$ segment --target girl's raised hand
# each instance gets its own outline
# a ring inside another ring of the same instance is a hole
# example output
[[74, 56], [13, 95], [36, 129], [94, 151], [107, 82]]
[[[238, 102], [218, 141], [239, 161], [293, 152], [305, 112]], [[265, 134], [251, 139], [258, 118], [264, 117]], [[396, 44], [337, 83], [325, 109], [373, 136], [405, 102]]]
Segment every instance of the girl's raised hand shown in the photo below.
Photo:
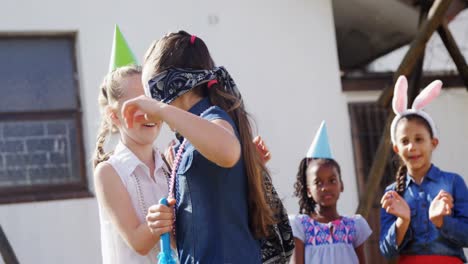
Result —
[[174, 211], [173, 207], [176, 201], [173, 199], [168, 199], [168, 203], [169, 207], [164, 205], [158, 204], [153, 205], [149, 207], [148, 212], [146, 218], [147, 224], [153, 234], [159, 236], [172, 230], [173, 220], [174, 215]]
[[268, 148], [265, 144], [263, 140], [260, 136], [256, 136], [253, 140], [253, 142], [256, 146], [257, 151], [262, 159], [263, 163], [266, 164], [271, 158], [271, 154]]
[[162, 109], [166, 104], [157, 101], [151, 98], [144, 95], [125, 101], [122, 107], [122, 115], [125, 120], [126, 124], [128, 128], [132, 128], [134, 123], [156, 122], [160, 122], [161, 120], [160, 114]]
[[433, 223], [436, 227], [441, 227], [443, 223], [443, 216], [449, 215], [452, 213], [453, 203], [453, 198], [450, 193], [447, 192], [443, 190], [441, 190], [431, 203], [429, 210], [429, 218]]
[[386, 212], [407, 221], [411, 220], [410, 219], [411, 212], [409, 207], [407, 203], [397, 192], [393, 191], [388, 191], [388, 192], [384, 194], [381, 200], [382, 208], [386, 210]]

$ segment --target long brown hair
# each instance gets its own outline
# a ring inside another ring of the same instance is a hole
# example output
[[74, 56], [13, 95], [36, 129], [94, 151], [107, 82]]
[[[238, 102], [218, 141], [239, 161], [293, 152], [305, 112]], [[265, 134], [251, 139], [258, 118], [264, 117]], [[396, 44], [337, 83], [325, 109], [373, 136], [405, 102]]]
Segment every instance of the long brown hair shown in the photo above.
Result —
[[[402, 196], [405, 190], [406, 182], [407, 171], [408, 172], [406, 164], [399, 157], [400, 161], [400, 165], [398, 169], [395, 178], [396, 176], [396, 191]], [[407, 120], [407, 122], [416, 122], [423, 125], [428, 131], [430, 135], [430, 138], [433, 139], [433, 132], [430, 125], [427, 120], [420, 116], [421, 115], [414, 114], [410, 114], [404, 116], [399, 119], [396, 125], [398, 128], [398, 124], [403, 120]]]
[[[221, 89], [223, 82], [218, 79], [219, 83], [212, 86], [208, 89], [206, 83], [192, 89], [194, 93], [203, 97], [209, 97], [212, 103], [224, 109], [230, 116], [239, 130], [242, 153], [248, 180], [248, 196], [249, 218], [250, 229], [256, 238], [265, 237], [269, 235], [268, 226], [274, 223], [272, 211], [266, 200], [265, 193], [263, 186], [263, 173], [269, 174], [269, 173], [258, 154], [252, 141], [252, 128], [250, 118], [245, 108], [240, 92]], [[192, 36], [183, 30], [176, 33], [170, 33], [158, 41], [153, 42], [153, 43], [146, 53], [144, 63], [142, 80], [147, 81], [155, 75], [171, 67], [187, 69], [199, 69], [210, 70], [214, 68], [215, 64], [204, 41], [196, 37], [194, 41], [191, 40]]]
[[106, 112], [108, 107], [115, 108], [119, 99], [122, 97], [124, 91], [122, 86], [123, 80], [136, 74], [141, 74], [141, 67], [137, 66], [124, 66], [126, 67], [121, 67], [113, 71], [106, 75], [100, 87], [100, 92], [98, 97], [98, 101], [102, 120], [100, 126], [97, 137], [97, 141], [93, 158], [93, 164], [94, 168], [101, 162], [108, 160], [112, 152], [104, 152], [104, 146], [107, 136], [112, 133], [116, 133], [118, 129], [109, 119]]

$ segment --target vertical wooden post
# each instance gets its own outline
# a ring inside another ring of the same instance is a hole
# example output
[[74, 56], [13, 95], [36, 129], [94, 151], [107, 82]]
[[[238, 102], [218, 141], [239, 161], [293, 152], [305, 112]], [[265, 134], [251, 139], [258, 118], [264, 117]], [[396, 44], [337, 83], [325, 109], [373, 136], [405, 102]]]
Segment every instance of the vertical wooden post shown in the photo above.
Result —
[[388, 115], [385, 126], [384, 131], [382, 136], [374, 159], [371, 167], [365, 189], [362, 194], [362, 197], [358, 206], [357, 213], [361, 215], [366, 218], [369, 216], [369, 212], [372, 207], [378, 188], [385, 170], [390, 153], [391, 147], [390, 134], [389, 132], [391, 123], [395, 115], [394, 116], [393, 112]]
[[[409, 75], [413, 70], [413, 69], [424, 50], [425, 45], [431, 36], [434, 32], [439, 26], [442, 22], [445, 14], [452, 0], [435, 0], [434, 4], [429, 12], [428, 20], [422, 23], [421, 27], [411, 44], [409, 49], [400, 65], [395, 74], [394, 83], [399, 75]], [[390, 103], [391, 99], [393, 95], [393, 87], [386, 87], [383, 91], [378, 100], [378, 104], [384, 107], [388, 107]]]
[[454, 62], [467, 90], [468, 90], [468, 66], [466, 61], [463, 55], [459, 49], [452, 35], [445, 22], [443, 22], [438, 28], [437, 30], [442, 40], [450, 55]]
[[7, 238], [1, 226], [0, 227], [0, 253], [2, 257], [4, 262], [7, 264], [19, 264], [19, 263], [10, 244], [9, 243]]
[[[394, 83], [400, 75], [409, 75], [413, 72], [412, 84], [407, 90], [412, 102], [417, 94], [419, 86], [419, 80], [421, 76], [426, 43], [430, 37], [442, 20], [450, 1], [452, 0], [444, 1], [436, 1], [429, 12], [429, 19], [433, 22], [424, 21], [428, 11], [421, 7], [420, 24], [420, 30], [417, 35], [415, 41], [413, 41], [410, 48], [393, 77]], [[367, 218], [370, 210], [375, 199], [376, 192], [382, 179], [389, 158], [391, 154], [392, 147], [390, 137], [390, 126], [395, 114], [390, 110], [381, 139], [367, 179], [366, 187], [359, 204], [357, 212]], [[380, 99], [383, 97], [390, 96], [385, 107], [389, 107], [390, 100], [393, 95], [393, 87], [387, 87], [383, 92]], [[391, 91], [386, 95], [383, 94], [387, 91]], [[419, 66], [414, 70], [416, 64]]]

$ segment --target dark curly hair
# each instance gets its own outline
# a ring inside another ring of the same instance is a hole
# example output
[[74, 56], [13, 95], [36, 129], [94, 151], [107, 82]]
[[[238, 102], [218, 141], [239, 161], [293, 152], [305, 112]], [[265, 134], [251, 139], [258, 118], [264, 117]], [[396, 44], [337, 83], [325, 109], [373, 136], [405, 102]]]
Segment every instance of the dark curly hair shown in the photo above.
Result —
[[336, 161], [332, 159], [314, 158], [303, 158], [300, 163], [298, 171], [296, 177], [296, 182], [294, 185], [295, 190], [294, 195], [299, 198], [299, 214], [306, 214], [310, 215], [315, 210], [316, 202], [310, 197], [308, 197], [307, 190], [307, 170], [310, 166], [314, 165], [321, 166], [323, 165], [335, 167], [339, 175], [340, 182], [342, 183], [341, 174], [341, 170], [339, 165]]

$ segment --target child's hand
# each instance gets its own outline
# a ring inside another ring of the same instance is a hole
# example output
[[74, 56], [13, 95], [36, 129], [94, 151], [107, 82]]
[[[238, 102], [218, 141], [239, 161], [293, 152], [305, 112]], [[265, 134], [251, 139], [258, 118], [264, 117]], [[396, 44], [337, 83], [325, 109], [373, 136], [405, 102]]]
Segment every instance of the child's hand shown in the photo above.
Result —
[[159, 122], [161, 121], [160, 113], [162, 108], [166, 105], [151, 98], [141, 94], [141, 96], [125, 101], [122, 107], [122, 115], [125, 120], [126, 124], [128, 128], [132, 128], [134, 123]]
[[410, 221], [410, 217], [411, 213], [410, 209], [407, 203], [397, 192], [393, 191], [388, 191], [388, 192], [384, 194], [381, 200], [382, 208], [386, 210], [387, 213], [391, 214], [400, 218], [406, 221]]
[[169, 164], [172, 167], [168, 168], [170, 169], [172, 168], [174, 159], [175, 159], [174, 154], [174, 145], [176, 144], [175, 140], [171, 140], [171, 141], [168, 146], [164, 154], [166, 160]]
[[253, 142], [256, 146], [257, 151], [260, 156], [261, 157], [264, 164], [266, 164], [271, 158], [271, 154], [269, 151], [268, 146], [267, 148], [263, 140], [260, 136], [258, 136], [253, 139]]
[[443, 225], [443, 217], [451, 214], [453, 206], [453, 198], [450, 193], [447, 192], [443, 190], [441, 190], [431, 203], [429, 210], [429, 218], [434, 225], [439, 228]]
[[152, 205], [148, 210], [148, 213], [146, 217], [147, 224], [153, 234], [159, 236], [172, 230], [173, 220], [174, 215], [174, 211], [173, 207], [176, 201], [173, 199], [168, 199], [169, 207], [159, 204]]

